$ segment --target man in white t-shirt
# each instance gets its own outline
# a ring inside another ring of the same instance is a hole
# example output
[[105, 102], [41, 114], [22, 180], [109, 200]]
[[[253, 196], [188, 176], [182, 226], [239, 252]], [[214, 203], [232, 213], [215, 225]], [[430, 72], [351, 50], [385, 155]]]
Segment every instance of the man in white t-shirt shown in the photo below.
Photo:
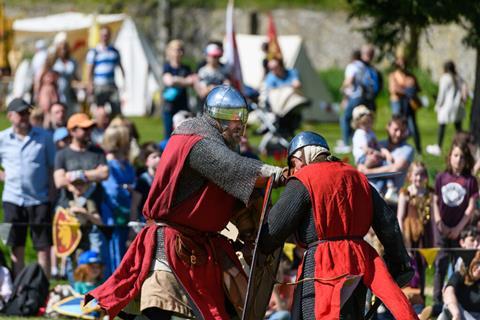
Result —
[[365, 65], [360, 59], [360, 50], [355, 50], [352, 54], [352, 61], [347, 66], [345, 70], [345, 77], [342, 85], [342, 89], [346, 99], [346, 104], [344, 112], [340, 119], [340, 123], [342, 134], [342, 140], [337, 142], [337, 147], [335, 148], [335, 152], [340, 153], [347, 153], [351, 151], [350, 140], [353, 133], [350, 123], [352, 119], [352, 113], [354, 108], [362, 103], [362, 89], [360, 81], [362, 76], [365, 71]]

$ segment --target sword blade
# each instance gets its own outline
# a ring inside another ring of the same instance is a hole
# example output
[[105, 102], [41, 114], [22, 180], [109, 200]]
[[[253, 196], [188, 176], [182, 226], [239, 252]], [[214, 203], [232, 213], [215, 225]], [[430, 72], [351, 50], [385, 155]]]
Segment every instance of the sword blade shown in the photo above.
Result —
[[396, 177], [404, 173], [399, 171], [398, 171], [396, 172], [377, 173], [373, 174], [366, 174], [366, 176], [368, 180], [377, 179], [384, 179], [389, 178]]
[[[261, 259], [260, 255], [261, 255], [258, 245], [261, 232], [264, 221], [267, 219], [273, 187], [273, 176], [268, 179], [259, 224], [259, 229], [257, 234], [255, 243], [256, 245], [253, 256], [251, 266], [249, 277], [248, 280], [247, 291], [241, 320], [262, 319], [267, 308], [271, 293], [266, 297], [259, 296], [258, 280], [264, 278], [264, 284], [275, 277], [262, 277], [265, 276], [255, 269]], [[263, 313], [260, 318], [256, 313], [260, 307]], [[272, 287], [268, 289], [273, 289], [273, 282], [271, 282]]]

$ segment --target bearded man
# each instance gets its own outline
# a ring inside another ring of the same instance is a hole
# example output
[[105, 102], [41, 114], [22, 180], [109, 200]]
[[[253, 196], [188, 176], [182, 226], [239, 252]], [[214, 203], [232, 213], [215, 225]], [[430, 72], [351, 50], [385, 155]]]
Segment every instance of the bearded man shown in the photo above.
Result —
[[143, 213], [149, 223], [135, 238], [118, 269], [104, 284], [87, 295], [86, 301], [95, 298], [100, 306], [113, 318], [136, 296], [140, 296], [140, 310], [148, 319], [169, 319], [172, 315], [190, 318], [227, 319], [241, 315], [247, 279], [230, 242], [219, 233], [236, 214], [248, 205], [255, 187], [263, 187], [270, 176], [275, 175], [278, 184], [283, 169], [264, 164], [260, 161], [243, 157], [235, 152], [244, 133], [248, 114], [247, 104], [243, 96], [231, 86], [216, 86], [208, 95], [205, 101], [203, 116], [187, 120], [175, 129], [163, 154], [157, 169], [155, 178], [144, 208]]

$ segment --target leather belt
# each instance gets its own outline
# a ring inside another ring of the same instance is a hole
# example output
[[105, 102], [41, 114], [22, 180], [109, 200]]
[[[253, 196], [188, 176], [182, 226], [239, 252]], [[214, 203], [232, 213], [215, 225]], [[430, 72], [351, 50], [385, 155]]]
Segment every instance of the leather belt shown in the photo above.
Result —
[[307, 244], [307, 249], [317, 246], [319, 244], [332, 241], [352, 240], [363, 240], [363, 236], [339, 236], [337, 237], [332, 237], [318, 240]]

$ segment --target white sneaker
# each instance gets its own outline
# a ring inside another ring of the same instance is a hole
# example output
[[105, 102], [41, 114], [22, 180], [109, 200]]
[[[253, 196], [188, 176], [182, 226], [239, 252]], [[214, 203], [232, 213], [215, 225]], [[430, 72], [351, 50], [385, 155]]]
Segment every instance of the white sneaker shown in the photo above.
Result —
[[334, 148], [334, 152], [339, 154], [343, 154], [350, 153], [351, 151], [351, 147], [343, 142], [343, 140], [338, 140], [336, 141], [336, 145]]
[[385, 201], [389, 202], [390, 203], [394, 203], [394, 204], [398, 203], [398, 193], [395, 187], [389, 187], [386, 192], [384, 197]]
[[340, 154], [346, 154], [351, 152], [351, 147], [347, 145], [343, 145], [345, 146], [336, 146], [334, 149], [335, 153]]
[[427, 145], [426, 150], [427, 153], [436, 156], [440, 156], [441, 154], [441, 150], [439, 146], [437, 145]]

